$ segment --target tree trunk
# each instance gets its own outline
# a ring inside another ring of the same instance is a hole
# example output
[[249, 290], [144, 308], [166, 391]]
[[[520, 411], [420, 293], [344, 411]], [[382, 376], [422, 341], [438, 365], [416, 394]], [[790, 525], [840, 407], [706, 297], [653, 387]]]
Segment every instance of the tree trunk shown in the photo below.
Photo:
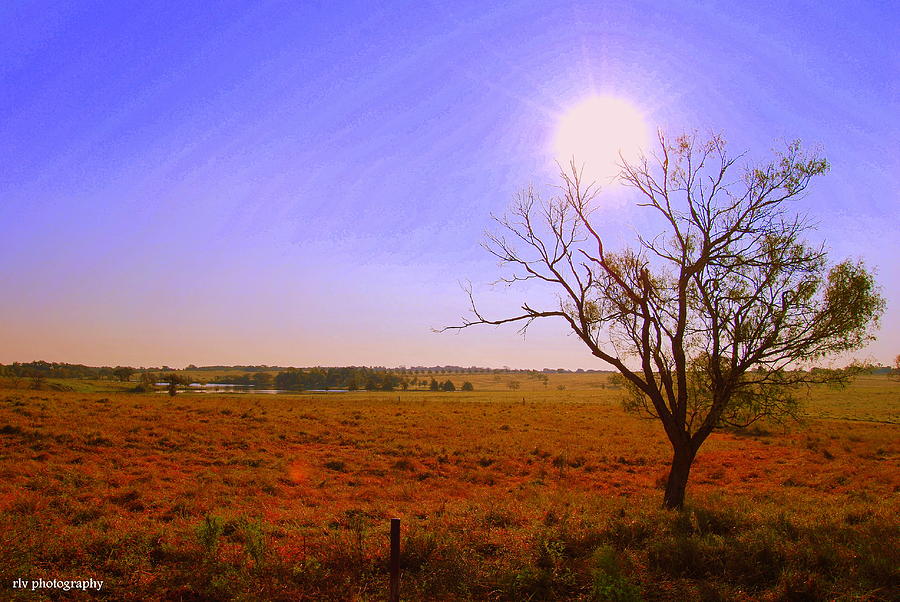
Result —
[[689, 477], [691, 467], [696, 453], [689, 442], [673, 444], [674, 452], [672, 463], [666, 486], [663, 506], [668, 509], [679, 509], [683, 507], [687, 482]]

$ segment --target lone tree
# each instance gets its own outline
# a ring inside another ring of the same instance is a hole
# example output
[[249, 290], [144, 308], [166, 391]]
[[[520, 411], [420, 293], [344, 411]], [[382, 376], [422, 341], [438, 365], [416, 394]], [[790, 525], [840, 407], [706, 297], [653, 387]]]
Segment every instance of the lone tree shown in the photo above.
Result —
[[858, 348], [869, 340], [885, 305], [872, 274], [861, 262], [845, 261], [829, 267], [824, 247], [811, 245], [802, 238], [812, 224], [789, 210], [792, 202], [803, 195], [811, 179], [828, 171], [827, 161], [793, 143], [767, 163], [740, 168], [719, 135], [701, 140], [696, 134], [669, 138], [660, 132], [656, 151], [621, 165], [620, 181], [638, 191], [639, 205], [655, 215], [660, 231], [638, 236], [635, 246], [615, 252], [605, 247], [599, 220], [592, 212], [595, 186], [584, 184], [574, 162], [562, 174], [558, 193], [546, 201], [529, 188], [520, 193], [507, 216], [495, 217], [501, 230], [487, 235], [484, 247], [512, 270], [500, 282], [543, 281], [560, 296], [558, 306], [542, 309], [525, 302], [517, 314], [492, 320], [480, 313], [468, 287], [473, 316], [447, 331], [482, 324], [523, 323], [521, 333], [537, 318], [556, 318], [565, 321], [593, 355], [617, 369], [627, 390], [626, 408], [659, 420], [671, 444], [673, 456], [664, 496], [664, 507], [682, 508], [691, 466], [701, 445], [717, 426], [747, 426], [764, 417], [797, 417], [797, 392], [802, 386], [826, 382], [845, 383], [852, 371], [803, 371], [802, 363]]
[[176, 396], [178, 391], [178, 387], [189, 384], [191, 380], [186, 377], [175, 373], [168, 373], [161, 377], [162, 382], [167, 383], [167, 391], [170, 397]]

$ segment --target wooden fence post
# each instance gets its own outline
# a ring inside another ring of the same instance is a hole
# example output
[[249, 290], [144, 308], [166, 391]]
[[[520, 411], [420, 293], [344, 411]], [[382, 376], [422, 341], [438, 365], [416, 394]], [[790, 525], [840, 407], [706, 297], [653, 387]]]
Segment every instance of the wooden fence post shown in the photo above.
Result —
[[399, 580], [400, 578], [399, 570], [400, 564], [400, 518], [392, 518], [390, 532], [390, 589], [389, 602], [399, 602], [400, 598], [399, 588], [400, 584]]

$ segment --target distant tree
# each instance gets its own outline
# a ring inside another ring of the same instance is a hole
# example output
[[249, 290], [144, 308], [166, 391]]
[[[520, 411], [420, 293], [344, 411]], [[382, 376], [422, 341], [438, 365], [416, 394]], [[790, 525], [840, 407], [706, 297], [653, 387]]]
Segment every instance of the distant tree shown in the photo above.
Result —
[[448, 379], [448, 380], [444, 382], [441, 386], [441, 390], [445, 392], [451, 392], [456, 390], [456, 388], [454, 384], [451, 380]]
[[46, 377], [42, 374], [38, 373], [34, 373], [31, 377], [31, 381], [30, 388], [34, 390], [39, 390], [43, 389], [46, 383]]
[[131, 391], [138, 392], [148, 392], [156, 390], [156, 384], [158, 381], [158, 377], [156, 374], [149, 372], [143, 372], [139, 374], [138, 385]]
[[797, 415], [796, 387], [824, 382], [845, 383], [853, 371], [827, 371], [816, 374], [793, 369], [795, 365], [859, 348], [869, 341], [885, 304], [873, 276], [862, 263], [847, 261], [829, 267], [824, 247], [810, 245], [802, 239], [810, 224], [788, 210], [791, 202], [804, 194], [811, 179], [827, 171], [826, 159], [803, 152], [795, 142], [768, 162], [741, 169], [718, 135], [703, 140], [692, 134], [671, 139], [660, 133], [655, 153], [622, 164], [621, 181], [636, 190], [643, 206], [661, 226], [648, 236], [637, 236], [637, 246], [618, 252], [609, 251], [593, 212], [594, 185], [584, 185], [574, 163], [561, 176], [560, 193], [546, 202], [530, 189], [523, 191], [508, 216], [497, 218], [502, 233], [489, 235], [485, 247], [514, 272], [501, 280], [511, 284], [530, 279], [549, 284], [561, 296], [558, 307], [539, 309], [526, 302], [518, 313], [497, 319], [483, 317], [469, 292], [473, 317], [454, 329], [480, 324], [523, 323], [523, 331], [538, 318], [562, 319], [594, 355], [622, 374], [628, 395], [625, 408], [658, 419], [672, 447], [673, 456], [664, 496], [664, 507], [681, 508], [695, 455], [713, 430], [721, 426], [746, 426], [761, 418]]
[[440, 389], [440, 385], [436, 379], [432, 378], [430, 382], [429, 389], [432, 391], [439, 391]]
[[896, 378], [900, 378], [900, 353], [894, 359], [893, 367], [893, 371], [892, 375]]
[[116, 378], [122, 382], [127, 382], [135, 372], [135, 369], [130, 367], [118, 366], [113, 370], [113, 374]]
[[518, 390], [520, 387], [520, 382], [516, 380], [511, 380], [507, 382], [507, 387], [512, 390]]
[[178, 387], [189, 383], [191, 380], [174, 372], [166, 374], [161, 377], [162, 382], [167, 383], [167, 389], [169, 396], [175, 397], [178, 391]]
[[462, 384], [461, 389], [463, 391], [473, 391], [474, 389], [473, 385], [470, 381], [466, 381]]
[[253, 374], [251, 379], [255, 387], [262, 389], [266, 388], [271, 387], [274, 381], [274, 378], [272, 374], [265, 372], [257, 372]]

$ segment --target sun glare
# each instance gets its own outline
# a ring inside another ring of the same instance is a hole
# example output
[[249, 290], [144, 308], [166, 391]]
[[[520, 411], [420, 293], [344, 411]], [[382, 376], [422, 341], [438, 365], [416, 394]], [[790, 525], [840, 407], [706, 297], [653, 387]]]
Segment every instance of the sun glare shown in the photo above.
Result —
[[574, 159], [577, 166], [583, 169], [585, 181], [595, 181], [602, 186], [608, 184], [618, 172], [617, 164], [621, 155], [627, 159], [635, 156], [639, 149], [645, 147], [647, 136], [647, 128], [640, 112], [624, 99], [605, 96], [594, 96], [582, 102], [565, 113], [558, 124], [555, 141], [555, 158], [564, 166]]

